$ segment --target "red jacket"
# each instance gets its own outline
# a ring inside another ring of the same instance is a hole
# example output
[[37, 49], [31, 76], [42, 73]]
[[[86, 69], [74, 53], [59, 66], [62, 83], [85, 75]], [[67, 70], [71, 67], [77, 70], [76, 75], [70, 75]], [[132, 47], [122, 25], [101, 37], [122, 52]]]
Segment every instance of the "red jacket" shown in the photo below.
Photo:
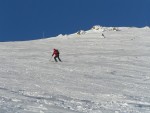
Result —
[[55, 50], [54, 48], [52, 56], [53, 56], [56, 55], [54, 56], [59, 56], [59, 52], [56, 48]]

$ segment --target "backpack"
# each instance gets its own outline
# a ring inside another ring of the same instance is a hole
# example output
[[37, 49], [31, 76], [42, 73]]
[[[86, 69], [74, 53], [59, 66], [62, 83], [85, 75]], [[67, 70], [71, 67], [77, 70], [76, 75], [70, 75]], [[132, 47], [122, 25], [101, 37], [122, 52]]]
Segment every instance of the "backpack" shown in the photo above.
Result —
[[57, 49], [55, 50], [57, 54], [59, 54], [59, 50]]

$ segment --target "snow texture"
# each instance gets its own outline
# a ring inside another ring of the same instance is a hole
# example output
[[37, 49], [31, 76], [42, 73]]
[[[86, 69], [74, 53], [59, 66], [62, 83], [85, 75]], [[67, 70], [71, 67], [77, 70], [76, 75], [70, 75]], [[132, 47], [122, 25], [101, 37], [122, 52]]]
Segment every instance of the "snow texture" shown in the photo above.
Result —
[[[103, 27], [97, 26], [89, 30], [80, 32], [82, 35], [76, 33], [64, 36], [60, 35], [56, 37], [38, 40], [14, 42], [0, 42], [0, 113], [150, 113], [150, 36], [150, 31], [149, 27], [140, 28], [130, 27], [119, 27], [114, 29], [113, 27]], [[55, 63], [53, 58], [51, 58], [53, 48], [59, 49], [61, 58], [63, 62], [59, 62]], [[102, 39], [102, 32], [106, 36]]]

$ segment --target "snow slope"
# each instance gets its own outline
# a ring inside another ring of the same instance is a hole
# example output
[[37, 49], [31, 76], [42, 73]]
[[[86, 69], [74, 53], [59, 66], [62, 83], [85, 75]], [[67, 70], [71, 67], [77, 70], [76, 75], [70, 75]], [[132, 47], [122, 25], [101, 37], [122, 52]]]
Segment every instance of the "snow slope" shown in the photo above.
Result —
[[[150, 36], [150, 28], [120, 27], [116, 28], [96, 26], [89, 30], [79, 32], [69, 35], [59, 35], [58, 37], [39, 40], [16, 42], [0, 42], [0, 113], [150, 113]], [[62, 62], [55, 63], [53, 59], [50, 61], [53, 48], [57, 48], [60, 50]], [[102, 35], [102, 32], [105, 36], [105, 39]]]

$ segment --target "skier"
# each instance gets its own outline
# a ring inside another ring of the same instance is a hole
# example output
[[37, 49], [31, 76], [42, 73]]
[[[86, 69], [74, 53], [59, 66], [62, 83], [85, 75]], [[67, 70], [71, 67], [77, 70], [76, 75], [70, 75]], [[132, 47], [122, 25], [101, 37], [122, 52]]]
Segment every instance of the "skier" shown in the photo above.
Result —
[[59, 51], [58, 50], [54, 48], [53, 51], [52, 58], [54, 55], [54, 59], [56, 63], [57, 61], [57, 57], [58, 59], [61, 63], [61, 59], [59, 57]]
[[105, 36], [102, 32], [102, 37], [105, 38]]

